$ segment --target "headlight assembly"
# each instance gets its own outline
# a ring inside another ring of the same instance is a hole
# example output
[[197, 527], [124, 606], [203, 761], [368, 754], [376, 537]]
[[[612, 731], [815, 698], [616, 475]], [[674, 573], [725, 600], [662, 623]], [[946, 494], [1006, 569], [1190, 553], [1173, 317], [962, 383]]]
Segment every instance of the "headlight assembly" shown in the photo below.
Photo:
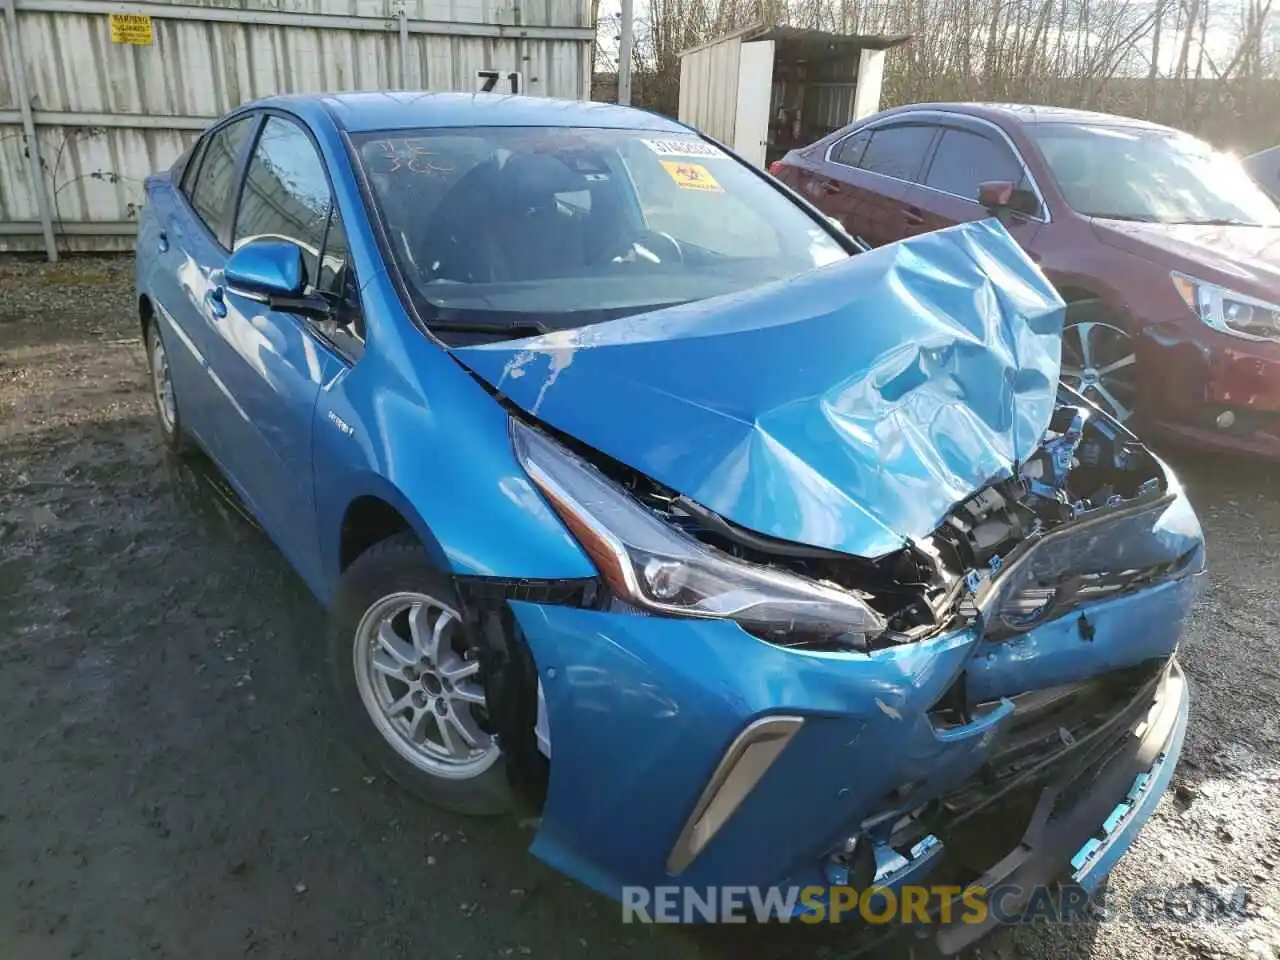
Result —
[[854, 593], [770, 567], [744, 562], [693, 538], [665, 522], [589, 464], [541, 432], [512, 419], [514, 449], [527, 472], [583, 546], [616, 596], [643, 610], [670, 616], [732, 619], [758, 635], [792, 642], [826, 640], [842, 646], [865, 647], [867, 639], [884, 631], [884, 619]]
[[1181, 297], [1202, 321], [1221, 332], [1253, 340], [1280, 340], [1280, 305], [1270, 303], [1174, 272], [1171, 277]]

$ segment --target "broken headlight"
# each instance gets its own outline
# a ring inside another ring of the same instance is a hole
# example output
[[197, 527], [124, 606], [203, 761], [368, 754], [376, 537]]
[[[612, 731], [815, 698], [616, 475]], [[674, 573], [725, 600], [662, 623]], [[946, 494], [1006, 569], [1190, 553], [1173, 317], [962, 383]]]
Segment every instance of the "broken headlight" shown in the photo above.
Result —
[[1270, 303], [1177, 273], [1172, 273], [1172, 279], [1181, 297], [1203, 322], [1222, 332], [1253, 340], [1280, 340], [1280, 305]]
[[541, 432], [512, 419], [514, 449], [527, 472], [582, 545], [616, 596], [642, 610], [673, 616], [731, 619], [765, 638], [819, 639], [859, 648], [885, 628], [884, 619], [853, 592], [777, 569], [739, 560], [701, 542], [665, 522], [595, 468]]

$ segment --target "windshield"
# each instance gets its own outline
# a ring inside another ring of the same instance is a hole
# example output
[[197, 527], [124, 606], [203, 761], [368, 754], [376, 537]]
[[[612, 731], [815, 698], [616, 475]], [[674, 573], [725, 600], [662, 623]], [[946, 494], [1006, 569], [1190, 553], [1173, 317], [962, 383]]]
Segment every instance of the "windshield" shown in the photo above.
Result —
[[479, 127], [398, 132], [360, 137], [355, 143], [399, 264], [433, 324], [509, 328], [512, 336], [570, 327], [733, 292], [812, 269], [850, 255], [829, 231], [779, 190], [711, 144], [695, 136], [598, 129]]
[[1280, 209], [1244, 170], [1239, 161], [1188, 135], [1137, 127], [1030, 124], [1027, 129], [1040, 148], [1067, 203], [1080, 214], [1105, 218], [1168, 223], [1240, 224], [1258, 226], [1280, 225]]

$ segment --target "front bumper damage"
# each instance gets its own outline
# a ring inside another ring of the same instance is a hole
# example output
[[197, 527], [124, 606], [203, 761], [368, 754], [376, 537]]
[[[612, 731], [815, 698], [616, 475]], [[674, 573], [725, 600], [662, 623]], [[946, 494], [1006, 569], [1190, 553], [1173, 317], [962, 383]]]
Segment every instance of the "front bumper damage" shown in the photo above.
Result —
[[[959, 920], [963, 892], [956, 897], [951, 923], [938, 922], [917, 932], [931, 936], [939, 954], [954, 955], [984, 935], [1003, 918], [1016, 917], [1039, 886], [1070, 880], [1088, 891], [1094, 891], [1128, 849], [1157, 806], [1172, 777], [1182, 746], [1188, 716], [1189, 692], [1177, 660], [1170, 660], [1141, 692], [1152, 696], [1139, 696], [1107, 726], [1073, 748], [1049, 773], [1025, 791], [1036, 800], [1022, 835], [1008, 853], [966, 885], [987, 892], [1000, 891], [1001, 902], [979, 924]], [[932, 913], [936, 922], [940, 908]]]
[[[1140, 590], [1091, 603], [1000, 642], [984, 638], [981, 621], [941, 636], [866, 653], [824, 652], [770, 645], [728, 621], [664, 618], [524, 601], [509, 602], [516, 627], [531, 651], [545, 694], [554, 759], [534, 853], [562, 871], [617, 899], [625, 886], [822, 886], [853, 881], [846, 857], [851, 840], [874, 856], [876, 882], [897, 886], [960, 870], [968, 882], [1035, 884], [1074, 876], [1091, 885], [1107, 873], [1152, 811], [1175, 765], [1186, 720], [1186, 686], [1172, 657], [1204, 565], [1198, 529], [1180, 492], [1150, 528], [1171, 552], [1197, 554], [1177, 575]], [[1106, 710], [1076, 728], [1063, 720], [1061, 746], [1026, 741], [1032, 702], [1104, 680], [1118, 689]], [[985, 832], [978, 818], [998, 808], [1007, 826], [1016, 804], [1026, 815], [1004, 849], [976, 854], [965, 839]], [[983, 932], [972, 925], [934, 930], [939, 950], [952, 953]], [[975, 707], [960, 723], [945, 707], [960, 691]]]
[[1136, 343], [1144, 425], [1154, 434], [1164, 435], [1205, 448], [1272, 458], [1280, 456], [1280, 343], [1245, 340], [1214, 330], [1196, 320], [1194, 326], [1183, 324], [1154, 324], [1143, 330]]

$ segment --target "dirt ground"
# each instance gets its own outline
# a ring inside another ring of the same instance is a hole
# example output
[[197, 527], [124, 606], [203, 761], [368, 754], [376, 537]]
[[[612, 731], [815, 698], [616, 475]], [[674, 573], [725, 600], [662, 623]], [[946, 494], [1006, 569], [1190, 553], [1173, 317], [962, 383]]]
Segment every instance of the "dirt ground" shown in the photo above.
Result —
[[[199, 477], [163, 455], [152, 422], [127, 260], [80, 260], [58, 265], [0, 262], [0, 784], [0, 955], [6, 958], [270, 956], [647, 958], [792, 957], [836, 960], [854, 953], [852, 935], [794, 927], [746, 936], [740, 928], [696, 932], [621, 924], [619, 908], [551, 872], [525, 852], [531, 833], [516, 823], [468, 821], [424, 807], [366, 768], [341, 739], [318, 662], [322, 612], [267, 542], [211, 495]], [[1199, 958], [1280, 955], [1280, 467], [1172, 453], [1209, 534], [1211, 577], [1181, 650], [1195, 694], [1193, 721], [1173, 788], [1110, 884], [1112, 903], [1140, 901], [1161, 918], [1002, 931], [978, 948], [981, 957]], [[1243, 920], [1182, 922], [1184, 903], [1238, 887], [1248, 890]], [[1160, 904], [1170, 887], [1184, 887], [1168, 911]]]

